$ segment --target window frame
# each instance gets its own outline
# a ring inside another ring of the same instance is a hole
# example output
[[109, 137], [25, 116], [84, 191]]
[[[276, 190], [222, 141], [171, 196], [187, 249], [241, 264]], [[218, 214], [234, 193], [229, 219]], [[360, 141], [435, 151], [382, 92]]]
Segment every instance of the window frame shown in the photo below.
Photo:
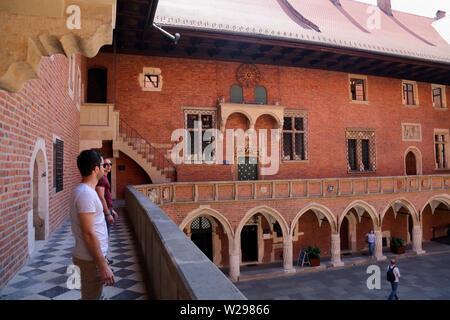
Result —
[[[450, 170], [449, 165], [450, 163], [449, 158], [450, 154], [449, 150], [450, 146], [449, 139], [449, 129], [435, 129], [433, 133], [434, 154], [435, 170], [438, 171], [446, 171]], [[444, 137], [444, 141], [436, 141], [436, 136]], [[443, 167], [439, 167], [437, 160], [438, 156], [440, 161], [443, 165]], [[444, 147], [444, 152], [441, 151], [440, 145]], [[438, 151], [438, 155], [437, 152], [435, 152]]]
[[[431, 99], [432, 105], [435, 110], [447, 110], [446, 91], [446, 86], [444, 85], [435, 84], [431, 84]], [[436, 106], [434, 100], [435, 95], [434, 94], [434, 90], [437, 90], [435, 89], [440, 89], [441, 105], [441, 107]]]
[[[211, 128], [207, 128], [203, 130], [203, 125], [201, 124], [202, 138], [201, 146], [202, 146], [201, 150], [199, 150], [200, 154], [195, 154], [193, 150], [188, 150], [193, 153], [187, 153], [187, 150], [183, 149], [183, 156], [187, 164], [191, 163], [194, 164], [197, 162], [205, 160], [211, 161], [215, 161], [215, 155], [213, 155], [212, 159], [203, 159], [203, 132], [210, 129], [217, 129], [216, 124], [217, 123], [216, 118], [217, 113], [216, 109], [210, 108], [193, 108], [189, 107], [187, 108], [183, 108], [184, 116], [184, 129], [189, 132], [194, 132], [198, 130], [195, 128], [188, 128], [188, 115], [198, 115], [201, 123], [202, 115], [211, 115], [212, 121]], [[215, 139], [212, 139], [211, 143], [216, 143]], [[182, 138], [187, 140], [187, 137]]]
[[[53, 183], [52, 188], [55, 194], [64, 190], [64, 142], [58, 137], [54, 137], [52, 146], [53, 162]], [[57, 149], [60, 148], [60, 151]], [[59, 157], [58, 152], [60, 155]]]
[[[420, 106], [419, 103], [418, 88], [417, 83], [416, 81], [402, 80], [401, 94], [402, 98], [402, 102], [404, 107], [416, 107], [416, 108]], [[405, 97], [405, 86], [411, 86], [412, 90], [412, 92], [413, 104], [409, 103], [409, 97]]]
[[[281, 145], [281, 158], [282, 162], [307, 162], [309, 158], [308, 155], [308, 121], [307, 112], [298, 110], [299, 111], [288, 111], [284, 113], [283, 118], [283, 123], [281, 129], [282, 144]], [[304, 159], [296, 159], [295, 146], [295, 134], [303, 134], [303, 147]], [[293, 159], [289, 159], [285, 157], [284, 150], [284, 134], [288, 132], [291, 136], [292, 146], [291, 144]], [[284, 118], [292, 118], [292, 130], [284, 130]], [[303, 130], [295, 130], [295, 118], [303, 118]]]
[[[364, 75], [352, 74], [348, 74], [348, 85], [349, 97], [350, 103], [355, 104], [369, 104], [369, 98], [368, 81], [368, 77]], [[352, 84], [352, 80], [361, 80], [363, 83], [363, 100], [353, 99]]]
[[[375, 173], [377, 168], [377, 163], [376, 140], [375, 129], [363, 128], [346, 128], [346, 160], [347, 172], [348, 174], [361, 173]], [[349, 151], [349, 140], [356, 140], [355, 146], [356, 154], [355, 163], [356, 161], [356, 170], [352, 169], [350, 164]], [[367, 155], [369, 162], [369, 169], [365, 169], [365, 165], [363, 157], [363, 141], [368, 139], [368, 150]]]

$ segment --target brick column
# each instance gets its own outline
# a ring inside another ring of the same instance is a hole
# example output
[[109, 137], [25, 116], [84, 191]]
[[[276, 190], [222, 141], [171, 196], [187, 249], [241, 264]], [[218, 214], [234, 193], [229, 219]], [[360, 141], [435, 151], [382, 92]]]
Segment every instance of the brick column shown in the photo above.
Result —
[[336, 234], [331, 234], [331, 262], [333, 266], [337, 267], [339, 266], [343, 266], [344, 264], [341, 260], [341, 256], [340, 243], [341, 239], [340, 238], [340, 234], [338, 233], [334, 233]]
[[420, 226], [413, 226], [413, 232], [412, 236], [413, 248], [412, 248], [418, 255], [426, 253], [424, 252], [426, 251], [422, 250], [422, 227]]
[[230, 266], [229, 270], [229, 274], [231, 281], [236, 282], [238, 281], [240, 273], [240, 264], [239, 247], [237, 243], [236, 239], [233, 239], [231, 245], [230, 243], [229, 260], [229, 264]]
[[382, 231], [380, 230], [374, 230], [374, 232], [376, 236], [376, 241], [374, 251], [374, 255], [377, 261], [379, 261], [386, 260], [386, 256], [383, 256], [382, 248]]
[[295, 272], [294, 268], [293, 267], [293, 248], [292, 237], [293, 236], [289, 235], [283, 238], [283, 261], [284, 271], [287, 273]]

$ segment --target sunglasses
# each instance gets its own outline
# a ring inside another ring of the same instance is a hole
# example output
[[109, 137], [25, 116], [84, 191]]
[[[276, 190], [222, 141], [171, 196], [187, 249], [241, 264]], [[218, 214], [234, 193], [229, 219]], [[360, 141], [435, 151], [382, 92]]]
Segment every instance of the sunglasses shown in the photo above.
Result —
[[104, 163], [102, 164], [103, 168], [106, 168], [108, 166], [112, 166], [112, 164], [108, 163]]

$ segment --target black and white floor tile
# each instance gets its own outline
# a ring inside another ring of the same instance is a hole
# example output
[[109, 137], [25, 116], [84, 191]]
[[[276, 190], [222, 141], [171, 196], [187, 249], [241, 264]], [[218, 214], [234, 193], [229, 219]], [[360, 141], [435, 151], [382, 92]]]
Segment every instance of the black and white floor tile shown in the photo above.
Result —
[[[72, 260], [72, 249], [74, 245], [74, 240], [71, 230], [69, 218], [58, 228], [48, 240], [38, 241], [35, 252], [26, 266], [19, 271], [0, 292], [0, 300], [81, 300], [81, 291], [77, 289], [72, 289], [74, 282], [69, 279], [75, 272], [71, 270]], [[104, 287], [103, 294], [106, 300], [146, 300], [148, 297], [143, 274], [142, 258], [138, 251], [126, 216], [121, 209], [118, 209], [119, 219], [111, 228], [108, 254], [108, 258], [113, 261], [112, 268], [115, 279], [115, 285], [110, 287]]]

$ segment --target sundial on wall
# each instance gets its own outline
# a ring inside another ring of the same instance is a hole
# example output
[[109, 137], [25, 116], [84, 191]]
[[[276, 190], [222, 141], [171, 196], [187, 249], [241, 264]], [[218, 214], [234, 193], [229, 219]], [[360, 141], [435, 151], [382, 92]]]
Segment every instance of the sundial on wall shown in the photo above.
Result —
[[237, 81], [243, 86], [248, 87], [252, 87], [257, 85], [261, 79], [261, 74], [256, 66], [252, 64], [242, 64], [238, 69], [236, 75]]

